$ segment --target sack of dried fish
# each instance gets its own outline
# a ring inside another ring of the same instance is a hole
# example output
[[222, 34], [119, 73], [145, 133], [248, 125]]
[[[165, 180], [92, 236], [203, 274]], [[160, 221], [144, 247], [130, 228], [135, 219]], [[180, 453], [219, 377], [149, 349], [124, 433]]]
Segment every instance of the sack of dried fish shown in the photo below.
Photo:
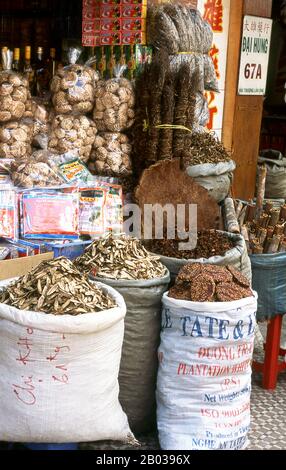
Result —
[[31, 145], [32, 141], [33, 133], [33, 123], [23, 119], [22, 121], [11, 121], [7, 123], [3, 123], [0, 127], [0, 158], [11, 158], [18, 159], [22, 157], [26, 157], [30, 155], [32, 151]]
[[76, 315], [101, 311], [116, 307], [116, 305], [111, 297], [107, 295], [94, 283], [82, 276], [69, 259], [62, 257], [49, 261], [45, 261], [24, 276], [20, 277], [13, 283], [0, 292], [0, 303], [6, 304], [22, 310], [34, 311], [57, 315], [61, 315], [65, 314]]
[[125, 234], [115, 235], [109, 233], [108, 235], [95, 241], [86, 249], [84, 254], [74, 260], [76, 268], [85, 273], [91, 273], [99, 278], [129, 280], [149, 280], [162, 277], [166, 275], [167, 271], [159, 260], [159, 256], [150, 253], [144, 248], [139, 240], [135, 238], [126, 236]]
[[192, 251], [188, 250], [179, 250], [178, 244], [180, 239], [170, 240], [156, 240], [149, 242], [145, 242], [145, 246], [153, 253], [160, 255], [160, 260], [168, 269], [171, 275], [172, 281], [176, 277], [179, 271], [182, 267], [190, 262], [197, 262], [221, 266], [231, 265], [240, 271], [251, 281], [251, 264], [243, 237], [239, 234], [235, 234], [219, 231], [212, 230], [210, 231], [204, 231], [198, 234], [198, 240], [196, 248]]
[[24, 115], [26, 109], [25, 106], [28, 98], [29, 90], [28, 80], [24, 77], [12, 71], [13, 52], [4, 47], [2, 50], [2, 62], [3, 70], [0, 74], [0, 122], [8, 122], [6, 121], [21, 119]]
[[116, 66], [114, 69], [114, 74], [116, 78], [113, 78], [105, 81], [103, 80], [98, 81], [95, 88], [95, 105], [93, 113], [93, 118], [97, 128], [99, 131], [108, 132], [121, 132], [131, 127], [134, 122], [135, 114], [134, 108], [135, 104], [135, 99], [133, 87], [130, 81], [122, 76], [125, 69], [124, 65], [120, 67]]
[[132, 175], [131, 153], [132, 147], [127, 136], [121, 133], [102, 133], [96, 136], [88, 165], [89, 169], [95, 174], [105, 176], [113, 176], [115, 177]]
[[[168, 271], [163, 277], [149, 280], [117, 280], [91, 276], [92, 279], [99, 280], [117, 290], [123, 297], [127, 307], [122, 355], [119, 374], [119, 385], [120, 389], [119, 396], [120, 402], [128, 417], [130, 426], [135, 433], [142, 433], [150, 430], [156, 421], [156, 406], [155, 395], [157, 371], [158, 367], [157, 355], [160, 333], [161, 311], [161, 300], [163, 293], [167, 291], [170, 279]], [[138, 371], [140, 371], [140, 380], [138, 380]]]
[[[214, 284], [222, 297], [231, 301], [217, 302], [204, 302], [170, 298], [166, 292], [163, 296], [161, 342], [158, 353], [160, 360], [157, 383], [157, 421], [161, 448], [168, 450], [196, 450], [241, 449], [246, 448], [250, 421], [251, 369], [256, 320], [257, 294], [238, 300], [231, 300], [237, 297], [234, 289], [226, 289], [225, 285], [231, 285], [232, 282], [219, 283], [220, 279], [235, 278], [238, 288], [244, 289], [247, 282], [237, 271], [218, 268], [214, 266], [205, 266], [203, 270], [210, 269], [209, 273], [199, 274], [196, 267], [188, 265], [180, 272], [181, 283], [190, 278], [195, 290], [194, 295], [208, 300], [213, 294]], [[231, 391], [221, 385], [232, 383]], [[208, 416], [215, 416], [216, 429], [212, 420]], [[239, 420], [233, 410], [240, 410]], [[206, 396], [213, 398], [208, 402], [206, 410]], [[185, 289], [182, 284], [180, 294]], [[233, 298], [228, 297], [231, 291]], [[221, 432], [222, 428], [228, 431]]]
[[51, 82], [52, 102], [57, 113], [62, 114], [68, 114], [72, 113], [79, 114], [86, 114], [92, 111], [94, 103], [94, 88], [95, 84], [99, 79], [98, 73], [90, 67], [84, 65], [80, 65], [76, 63], [81, 53], [80, 48], [72, 48], [67, 52], [68, 60], [70, 65], [66, 67], [58, 69]]
[[48, 143], [48, 148], [52, 153], [62, 154], [71, 150], [78, 150], [80, 158], [84, 161], [88, 161], [90, 155], [97, 131], [94, 122], [85, 116], [75, 116], [71, 115], [67, 116], [63, 115], [56, 115], [51, 122], [51, 130]]
[[[122, 409], [118, 399], [119, 389], [118, 378], [124, 330], [124, 319], [126, 308], [123, 297], [109, 286], [89, 281], [76, 271], [70, 261], [62, 258], [43, 263], [25, 276], [12, 282], [1, 282], [0, 288], [5, 288], [0, 297], [9, 297], [9, 303], [0, 303], [0, 319], [1, 323], [0, 340], [1, 371], [5, 369], [5, 374], [0, 374], [1, 399], [0, 406], [1, 419], [0, 426], [0, 439], [21, 442], [75, 442], [109, 440], [134, 441], [126, 416]], [[20, 297], [24, 300], [19, 309], [14, 304], [21, 304]], [[36, 312], [37, 304], [41, 305]], [[50, 314], [42, 313], [50, 310]], [[76, 427], [70, 423], [77, 423]]]

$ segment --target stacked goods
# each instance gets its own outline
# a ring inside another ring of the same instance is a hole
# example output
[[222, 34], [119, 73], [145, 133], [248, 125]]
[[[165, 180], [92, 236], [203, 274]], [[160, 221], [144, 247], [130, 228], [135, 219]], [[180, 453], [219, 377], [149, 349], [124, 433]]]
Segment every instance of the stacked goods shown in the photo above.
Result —
[[6, 304], [17, 308], [23, 310], [42, 312], [48, 314], [61, 315], [65, 314], [76, 315], [87, 313], [97, 312], [112, 308], [116, 306], [114, 300], [103, 292], [98, 286], [83, 277], [81, 273], [76, 269], [71, 261], [64, 257], [60, 257], [50, 261], [45, 261], [31, 271], [27, 274], [21, 277], [1, 291], [0, 296], [0, 303]]
[[48, 147], [50, 151], [58, 154], [62, 154], [68, 151], [73, 150], [77, 151], [81, 159], [86, 162], [89, 158], [97, 131], [96, 127], [93, 121], [82, 115], [56, 115], [52, 121], [51, 126], [51, 130], [49, 138]]
[[226, 233], [221, 232], [214, 230], [205, 230], [198, 233], [198, 241], [195, 249], [191, 250], [179, 250], [179, 243], [183, 242], [178, 237], [174, 239], [169, 239], [153, 240], [146, 243], [151, 252], [168, 257], [172, 257], [180, 259], [192, 259], [209, 258], [215, 256], [223, 256], [226, 252], [230, 250], [235, 246], [234, 242], [230, 239]]
[[1, 157], [8, 158], [19, 159], [26, 156], [31, 154], [32, 148], [31, 146], [33, 134], [33, 127], [30, 123], [23, 121], [10, 121], [0, 126], [0, 153]]
[[25, 113], [27, 101], [29, 97], [28, 80], [20, 75], [12, 71], [12, 59], [13, 53], [6, 48], [2, 49], [2, 66], [3, 70], [0, 74], [0, 122], [1, 126], [0, 131], [0, 158], [18, 158], [31, 152], [32, 132], [32, 128], [23, 121], [21, 121]]
[[61, 114], [69, 114], [73, 113], [78, 114], [86, 114], [92, 110], [94, 105], [94, 87], [99, 78], [98, 74], [93, 69], [89, 67], [77, 64], [76, 63], [81, 53], [81, 50], [76, 48], [71, 48], [68, 53], [69, 66], [57, 70], [57, 72], [53, 78], [50, 85], [52, 94], [52, 100], [56, 113]]
[[95, 105], [93, 113], [93, 118], [97, 128], [100, 132], [94, 143], [89, 163], [89, 167], [91, 171], [99, 175], [106, 176], [122, 176], [130, 175], [132, 171], [131, 166], [131, 146], [127, 136], [121, 132], [127, 131], [133, 125], [135, 114], [134, 108], [135, 104], [135, 98], [132, 83], [122, 76], [126, 67], [119, 64], [113, 70], [115, 77], [105, 81], [101, 80], [96, 84], [95, 93]]
[[255, 204], [247, 203], [237, 203], [237, 214], [241, 229], [241, 232], [244, 237], [250, 254], [268, 254], [282, 252], [286, 252], [286, 204], [275, 208], [272, 201], [266, 201], [263, 208], [262, 212], [257, 213], [257, 207]]
[[[119, 376], [120, 393], [119, 398], [124, 410], [127, 414], [132, 429], [136, 432], [150, 431], [155, 423], [155, 394], [157, 370], [157, 350], [159, 342], [161, 309], [161, 300], [163, 293], [167, 291], [170, 279], [168, 271], [160, 262], [158, 257], [150, 254], [142, 246], [139, 240], [121, 235], [117, 237], [110, 235], [100, 240], [94, 241], [92, 245], [86, 249], [85, 254], [74, 261], [79, 270], [86, 272], [92, 271], [91, 278], [113, 287], [123, 296], [127, 307], [124, 338]], [[138, 371], [140, 371], [140, 380], [138, 380]]]
[[114, 133], [106, 132], [96, 136], [88, 165], [89, 168], [92, 173], [97, 174], [111, 176], [127, 176], [132, 174], [131, 155], [131, 151], [132, 147], [127, 136], [122, 133]]
[[24, 158], [18, 161], [11, 163], [10, 171], [12, 180], [15, 186], [26, 188], [32, 188], [36, 186], [42, 187], [47, 186], [57, 186], [62, 185], [63, 179], [58, 174], [52, 166], [50, 156], [48, 152], [43, 150], [34, 151], [30, 158]]
[[192, 263], [185, 265], [179, 272], [175, 284], [169, 291], [168, 296], [175, 299], [197, 302], [227, 302], [239, 300], [253, 295], [250, 286], [249, 280], [237, 270], [231, 266], [217, 266], [205, 264]]
[[95, 241], [86, 249], [84, 254], [75, 260], [75, 264], [78, 269], [85, 273], [91, 272], [99, 278], [133, 280], [146, 280], [165, 276], [167, 271], [161, 263], [158, 256], [152, 255], [142, 246], [140, 241], [135, 238], [128, 237], [123, 234], [119, 236], [115, 236], [109, 234], [103, 238]]

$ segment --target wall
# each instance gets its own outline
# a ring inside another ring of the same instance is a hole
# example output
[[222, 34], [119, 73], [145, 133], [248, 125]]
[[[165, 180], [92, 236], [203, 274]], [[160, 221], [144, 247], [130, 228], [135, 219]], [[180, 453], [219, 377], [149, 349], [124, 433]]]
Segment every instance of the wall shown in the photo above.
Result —
[[236, 161], [237, 167], [234, 180], [233, 189], [233, 196], [245, 199], [253, 198], [255, 193], [256, 169], [259, 149], [260, 132], [264, 97], [258, 96], [237, 96], [237, 88], [240, 54], [241, 31], [243, 15], [249, 14], [254, 16], [271, 17], [272, 4], [272, 0], [231, 0], [229, 37], [226, 82], [226, 90], [222, 139], [226, 148], [232, 152], [232, 158]]

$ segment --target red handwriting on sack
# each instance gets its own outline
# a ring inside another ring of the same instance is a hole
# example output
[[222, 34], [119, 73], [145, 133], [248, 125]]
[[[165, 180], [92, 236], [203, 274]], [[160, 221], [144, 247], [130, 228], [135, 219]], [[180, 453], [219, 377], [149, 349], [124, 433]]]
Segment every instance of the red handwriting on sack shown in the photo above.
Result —
[[19, 400], [26, 405], [34, 405], [36, 402], [36, 397], [34, 391], [35, 391], [35, 387], [33, 384], [33, 377], [32, 375], [27, 377], [22, 376], [23, 381], [21, 385], [17, 384], [12, 384], [13, 387], [13, 391], [17, 398]]
[[[68, 371], [67, 365], [63, 362], [64, 363], [60, 362], [55, 365], [55, 369], [57, 369], [65, 372], [67, 372], [61, 375], [52, 375], [52, 379], [56, 382], [60, 382], [66, 384], [70, 383], [69, 382], [69, 377], [67, 373]], [[46, 356], [46, 360], [51, 362], [54, 361], [59, 361], [60, 358], [62, 362], [62, 355], [66, 352], [70, 352], [70, 347], [66, 345], [61, 345], [63, 346], [56, 346], [52, 354], [50, 354], [47, 358]], [[62, 335], [62, 339], [66, 339], [64, 335]]]
[[[22, 364], [26, 366], [28, 362], [35, 362], [35, 360], [30, 357], [32, 350], [33, 345], [33, 341], [32, 338], [24, 337], [19, 337], [18, 340], [17, 345], [20, 346], [19, 353], [19, 357], [16, 358], [16, 361], [18, 361], [22, 363]], [[27, 335], [33, 335], [34, 330], [30, 327], [26, 328]]]

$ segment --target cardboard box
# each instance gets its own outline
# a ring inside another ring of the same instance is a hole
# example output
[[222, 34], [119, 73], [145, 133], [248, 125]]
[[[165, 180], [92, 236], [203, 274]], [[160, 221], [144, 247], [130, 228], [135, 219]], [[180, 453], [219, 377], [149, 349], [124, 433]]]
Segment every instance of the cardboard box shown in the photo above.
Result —
[[52, 259], [54, 256], [53, 252], [47, 252], [49, 253], [38, 254], [40, 255], [30, 256], [7, 260], [0, 260], [0, 280], [4, 280], [19, 276], [24, 275], [43, 261]]

